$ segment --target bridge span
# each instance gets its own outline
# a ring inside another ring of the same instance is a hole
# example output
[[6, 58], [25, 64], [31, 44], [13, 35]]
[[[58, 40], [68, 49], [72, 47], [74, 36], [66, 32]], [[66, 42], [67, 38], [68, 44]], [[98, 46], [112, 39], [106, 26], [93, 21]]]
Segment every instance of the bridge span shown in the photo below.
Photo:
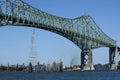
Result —
[[110, 59], [109, 61], [111, 70], [112, 69], [117, 69], [117, 64], [118, 64], [117, 60], [118, 52], [120, 51], [117, 45], [115, 40], [112, 39], [103, 32], [95, 22], [91, 16], [87, 14], [83, 15], [79, 16], [81, 17], [73, 18], [74, 19], [60, 17], [47, 13], [37, 9], [26, 3], [21, 0], [0, 0], [0, 27], [5, 26], [24, 26], [38, 28], [47, 30], [58, 34], [68, 39], [78, 46], [82, 51], [81, 52], [81, 65], [82, 69], [87, 70], [93, 70], [94, 68], [92, 62], [92, 49], [94, 49], [102, 47], [107, 47], [111, 50], [109, 50]]

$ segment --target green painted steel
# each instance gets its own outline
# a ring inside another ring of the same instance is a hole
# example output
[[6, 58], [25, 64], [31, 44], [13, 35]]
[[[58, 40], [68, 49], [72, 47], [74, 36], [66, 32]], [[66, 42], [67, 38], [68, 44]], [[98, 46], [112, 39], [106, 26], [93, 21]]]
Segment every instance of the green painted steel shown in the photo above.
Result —
[[63, 36], [70, 40], [78, 46], [79, 48], [84, 49], [93, 49], [101, 47], [116, 47], [116, 41], [107, 36], [98, 26], [95, 22], [90, 15], [86, 14], [79, 17], [73, 19], [60, 17], [56, 16], [50, 14], [37, 9], [26, 3], [21, 0], [0, 0], [0, 26], [25, 26], [38, 28], [48, 30]]

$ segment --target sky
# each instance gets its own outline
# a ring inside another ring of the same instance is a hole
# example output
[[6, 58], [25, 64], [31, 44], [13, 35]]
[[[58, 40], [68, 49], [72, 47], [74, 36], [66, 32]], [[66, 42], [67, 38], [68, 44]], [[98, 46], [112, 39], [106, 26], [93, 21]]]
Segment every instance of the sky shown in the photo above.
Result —
[[[67, 39], [59, 35], [45, 30], [33, 28], [22, 26], [3, 26], [5, 27], [0, 27], [0, 64], [2, 64], [6, 65], [9, 63], [10, 65], [17, 64], [21, 64], [25, 63], [27, 65], [29, 61], [30, 48], [31, 46], [32, 31], [35, 30], [35, 46], [37, 54], [37, 59], [41, 64], [50, 62], [51, 63], [54, 61], [58, 62], [61, 58], [63, 62], [63, 64], [68, 66], [76, 64], [77, 65], [81, 64], [80, 63], [80, 56], [81, 50], [73, 43]], [[24, 1], [32, 6], [37, 8], [45, 12], [58, 16], [68, 18], [75, 18], [80, 16], [84, 14], [90, 14], [99, 27], [103, 30], [103, 32], [113, 39], [117, 41], [117, 45], [120, 46], [120, 33], [119, 35], [120, 27], [120, 5], [120, 0], [24, 0]], [[105, 47], [104, 47], [93, 50], [92, 49], [93, 57], [93, 64], [104, 64], [109, 63], [109, 48]]]

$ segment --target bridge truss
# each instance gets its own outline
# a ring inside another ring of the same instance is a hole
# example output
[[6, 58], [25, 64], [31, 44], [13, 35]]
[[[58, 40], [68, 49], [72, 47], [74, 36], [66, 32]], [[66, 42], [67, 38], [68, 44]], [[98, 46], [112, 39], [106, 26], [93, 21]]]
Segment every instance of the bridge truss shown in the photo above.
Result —
[[37, 28], [48, 30], [50, 31], [58, 34], [65, 37], [70, 40], [78, 46], [82, 51], [81, 56], [83, 57], [80, 64], [85, 65], [85, 59], [84, 59], [86, 55], [90, 56], [88, 62], [91, 66], [92, 61], [91, 56], [91, 50], [96, 48], [103, 47], [116, 47], [116, 41], [112, 39], [103, 32], [98, 26], [90, 15], [86, 14], [76, 18], [70, 19], [71, 18], [66, 18], [55, 16], [51, 14], [44, 12], [38, 9], [33, 7], [30, 5], [26, 3], [21, 0], [0, 0], [0, 26], [5, 26], [9, 25], [10, 26], [25, 26]]
[[24, 2], [20, 0], [1, 0], [0, 3], [0, 25], [3, 26], [10, 25], [19, 26], [23, 25], [24, 26], [30, 26], [38, 28], [46, 29], [50, 31], [52, 31], [63, 36], [67, 38], [76, 44], [79, 48], [83, 49], [84, 48], [88, 48], [92, 49], [104, 46], [109, 47], [117, 46], [116, 45], [116, 41], [111, 39], [111, 38], [106, 35], [97, 25], [90, 15], [83, 15], [79, 17], [73, 19], [58, 17], [44, 12], [35, 8]]

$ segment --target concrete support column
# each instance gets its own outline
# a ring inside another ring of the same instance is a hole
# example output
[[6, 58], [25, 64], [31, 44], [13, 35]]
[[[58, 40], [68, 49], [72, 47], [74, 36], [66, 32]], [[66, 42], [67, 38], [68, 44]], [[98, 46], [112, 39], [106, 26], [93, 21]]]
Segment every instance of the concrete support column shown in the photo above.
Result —
[[109, 50], [109, 59], [110, 69], [112, 70], [116, 70], [118, 65], [118, 57], [117, 59], [118, 55], [118, 48], [116, 47], [110, 47]]
[[82, 49], [81, 56], [81, 69], [84, 70], [94, 70], [94, 68], [92, 62], [92, 51], [89, 49], [84, 49], [83, 51]]

